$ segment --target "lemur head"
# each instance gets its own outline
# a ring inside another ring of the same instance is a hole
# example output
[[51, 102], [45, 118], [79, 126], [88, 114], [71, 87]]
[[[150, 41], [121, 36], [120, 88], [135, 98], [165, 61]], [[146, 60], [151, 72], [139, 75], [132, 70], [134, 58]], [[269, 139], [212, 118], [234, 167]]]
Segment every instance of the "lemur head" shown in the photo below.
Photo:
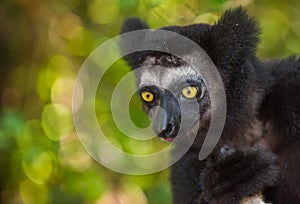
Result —
[[[200, 127], [199, 131], [203, 130], [207, 128], [210, 120], [210, 97], [203, 79], [202, 74], [197, 72], [184, 60], [169, 53], [145, 50], [133, 53], [123, 57], [133, 70], [137, 68], [144, 67], [136, 72], [138, 91], [142, 101], [144, 110], [148, 113], [151, 119], [154, 129], [158, 136], [168, 141], [172, 141], [177, 136], [180, 125], [184, 122], [190, 124], [190, 127]], [[247, 62], [255, 60], [255, 52], [257, 43], [259, 30], [254, 22], [241, 7], [237, 9], [226, 11], [219, 21], [213, 25], [203, 24], [197, 24], [186, 26], [174, 26], [159, 28], [159, 30], [167, 30], [184, 36], [190, 39], [199, 45], [207, 54], [216, 66], [220, 74], [224, 84], [227, 97], [228, 106], [227, 123], [238, 121], [243, 114], [248, 109], [247, 104], [249, 92], [252, 83], [251, 78], [253, 70], [251, 63]], [[149, 29], [148, 25], [144, 22], [137, 18], [130, 18], [125, 21], [121, 30], [121, 34], [138, 30]], [[148, 33], [144, 35], [140, 35], [138, 38], [132, 39], [135, 46], [149, 43], [154, 44], [158, 41]], [[199, 108], [196, 114], [191, 107], [191, 101], [197, 101]], [[193, 50], [185, 49], [183, 54], [187, 57], [192, 54]], [[184, 121], [182, 121], [182, 114], [186, 114], [188, 119]], [[188, 133], [192, 128], [185, 130]], [[121, 47], [121, 51], [127, 48]]]
[[[180, 128], [184, 132], [193, 127], [198, 128], [199, 115], [202, 118], [208, 117], [209, 111], [209, 96], [201, 76], [191, 67], [188, 64], [173, 56], [163, 54], [160, 56], [148, 56], [143, 63], [141, 70], [136, 71], [138, 92], [143, 103], [144, 110], [150, 115], [154, 130], [158, 136], [168, 141], [172, 141], [176, 136]], [[196, 110], [195, 108], [195, 102], [198, 102]], [[167, 62], [171, 63], [168, 66]]]

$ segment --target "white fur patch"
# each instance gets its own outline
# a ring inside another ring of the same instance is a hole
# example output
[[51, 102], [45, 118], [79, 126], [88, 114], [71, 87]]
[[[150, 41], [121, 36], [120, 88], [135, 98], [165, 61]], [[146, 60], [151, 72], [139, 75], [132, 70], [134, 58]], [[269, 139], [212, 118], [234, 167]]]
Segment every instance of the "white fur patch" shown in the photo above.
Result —
[[190, 67], [176, 67], [168, 68], [159, 67], [155, 67], [147, 69], [146, 70], [145, 68], [141, 74], [139, 87], [153, 85], [168, 89], [175, 82], [181, 83], [186, 81], [187, 80], [197, 80], [201, 79], [201, 76], [197, 75], [196, 71]]
[[272, 204], [270, 203], [265, 203], [263, 200], [262, 194], [261, 196], [260, 194], [258, 195], [253, 196], [243, 199], [244, 200], [240, 203], [243, 204]]

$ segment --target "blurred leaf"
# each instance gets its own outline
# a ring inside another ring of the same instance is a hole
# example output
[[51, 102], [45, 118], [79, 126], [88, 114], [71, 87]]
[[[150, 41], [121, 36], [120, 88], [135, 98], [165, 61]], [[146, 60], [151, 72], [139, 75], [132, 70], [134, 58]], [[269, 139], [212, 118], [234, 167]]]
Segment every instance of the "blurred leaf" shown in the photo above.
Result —
[[89, 7], [89, 15], [92, 21], [96, 22], [97, 23], [103, 24], [111, 22], [118, 14], [118, 9], [117, 0], [91, 0]]
[[24, 121], [20, 114], [16, 112], [6, 111], [5, 111], [0, 119], [0, 127], [3, 133], [6, 137], [8, 136], [12, 136], [16, 135], [21, 131], [24, 124]]
[[132, 8], [137, 6], [139, 2], [138, 0], [119, 0], [118, 5], [119, 3], [119, 7], [121, 11], [124, 10]]
[[147, 191], [146, 190], [146, 194], [149, 200], [149, 204], [171, 204], [172, 202], [170, 194], [170, 190], [169, 187], [163, 186], [155, 186]]
[[71, 36], [69, 41], [68, 44], [69, 49], [70, 53], [71, 53], [76, 56], [86, 56], [92, 52], [93, 44], [96, 38], [95, 37], [93, 33], [88, 29], [80, 26], [75, 29], [74, 30], [70, 35]]
[[152, 9], [161, 5], [162, 4], [163, 4], [167, 1], [169, 0], [143, 0], [142, 3], [144, 4], [147, 9]]
[[42, 184], [48, 180], [51, 175], [52, 171], [52, 162], [50, 157], [46, 152], [36, 153], [36, 152], [33, 154], [31, 154], [30, 162], [26, 162], [29, 160], [28, 159], [23, 161], [23, 165], [24, 171], [29, 178], [36, 183], [41, 184]]
[[107, 183], [106, 182], [102, 176], [100, 176], [100, 172], [91, 171], [83, 173], [77, 174], [69, 172], [69, 173], [65, 175], [65, 177], [63, 187], [66, 191], [71, 193], [75, 195], [80, 195], [84, 198], [90, 201], [95, 201], [107, 187]]
[[20, 182], [20, 191], [21, 197], [24, 203], [27, 204], [44, 204], [48, 203], [48, 189], [46, 185], [35, 184], [29, 180], [25, 180]]
[[262, 33], [261, 38], [262, 43], [260, 45], [259, 55], [264, 55], [264, 53], [268, 53], [268, 55], [276, 56], [283, 55], [285, 54], [286, 50], [284, 50], [284, 45], [281, 41], [287, 33], [289, 28], [288, 21], [285, 16], [281, 11], [277, 10], [269, 10], [263, 14], [260, 19], [260, 23], [263, 28], [265, 28], [264, 32]]

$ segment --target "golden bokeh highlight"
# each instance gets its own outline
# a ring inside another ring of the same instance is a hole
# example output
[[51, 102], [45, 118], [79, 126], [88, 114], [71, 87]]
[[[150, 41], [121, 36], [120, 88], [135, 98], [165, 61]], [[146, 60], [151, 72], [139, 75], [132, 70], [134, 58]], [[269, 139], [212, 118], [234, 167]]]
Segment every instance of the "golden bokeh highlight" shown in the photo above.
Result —
[[24, 204], [44, 204], [49, 203], [49, 200], [48, 189], [46, 185], [33, 183], [32, 181], [28, 180], [22, 180], [19, 185], [20, 195], [22, 200]]
[[39, 153], [34, 153], [36, 154], [31, 157], [34, 157], [30, 159], [33, 161], [28, 162], [25, 160], [23, 160], [22, 164], [25, 173], [30, 180], [38, 184], [42, 184], [46, 182], [50, 177], [52, 172], [52, 162], [50, 156], [46, 153], [48, 152], [43, 152]]
[[72, 115], [70, 110], [64, 106], [59, 104], [48, 104], [44, 109], [42, 115], [42, 125], [45, 132], [49, 139], [53, 140], [54, 141], [58, 141], [62, 138], [70, 134], [73, 130], [73, 124]]
[[60, 141], [60, 145], [59, 156], [61, 161], [65, 166], [70, 168], [76, 171], [77, 172], [82, 172], [88, 169], [92, 163], [92, 159], [86, 150], [85, 150], [78, 137], [77, 134], [73, 133], [67, 137]]

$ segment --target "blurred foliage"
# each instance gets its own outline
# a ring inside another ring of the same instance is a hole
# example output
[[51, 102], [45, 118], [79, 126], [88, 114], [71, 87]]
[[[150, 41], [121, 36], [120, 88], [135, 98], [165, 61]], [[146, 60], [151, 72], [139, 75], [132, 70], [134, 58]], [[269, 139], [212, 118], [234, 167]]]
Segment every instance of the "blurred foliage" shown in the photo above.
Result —
[[[71, 108], [72, 91], [76, 74], [84, 60], [95, 48], [108, 39], [117, 35], [122, 21], [128, 16], [139, 16], [147, 21], [151, 27], [156, 27], [175, 24], [184, 25], [192, 23], [214, 23], [225, 9], [242, 5], [246, 7], [252, 15], [256, 17], [262, 28], [261, 43], [257, 54], [263, 59], [276, 58], [300, 53], [300, 1], [292, 0], [283, 1], [243, 0], [189, 0], [185, 1], [175, 0], [57, 0], [2, 0], [0, 4], [0, 55], [1, 61], [0, 78], [1, 104], [0, 127], [0, 181], [1, 203], [26, 203], [30, 204], [55, 203], [94, 203], [99, 204], [132, 203], [144, 204], [145, 203], [166, 204], [171, 202], [170, 188], [168, 182], [168, 171], [142, 176], [128, 176], [109, 171], [93, 160], [87, 153], [79, 141], [73, 126]], [[96, 102], [96, 111], [113, 144], [124, 151], [146, 153], [155, 151], [156, 146], [160, 148], [160, 143], [154, 142], [139, 144], [126, 139], [115, 126], [110, 113], [109, 102], [113, 88], [117, 83], [129, 70], [123, 62], [117, 62], [109, 71], [103, 81], [103, 92]], [[129, 112], [137, 125], [143, 127], [148, 124], [147, 117], [141, 113], [139, 102], [134, 98]]]

